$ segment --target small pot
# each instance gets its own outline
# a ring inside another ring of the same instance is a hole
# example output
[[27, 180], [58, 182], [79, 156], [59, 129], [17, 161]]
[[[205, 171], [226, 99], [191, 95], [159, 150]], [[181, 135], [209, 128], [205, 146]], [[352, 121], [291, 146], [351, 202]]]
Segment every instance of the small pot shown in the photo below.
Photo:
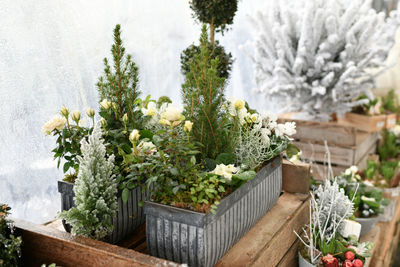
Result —
[[364, 235], [370, 231], [376, 224], [379, 220], [379, 217], [377, 216], [378, 217], [361, 218], [357, 218], [354, 220], [361, 224], [361, 231], [360, 236]]
[[313, 267], [318, 266], [311, 263], [307, 260], [304, 258], [303, 257], [299, 251], [298, 255], [299, 259], [298, 263], [299, 261], [299, 267]]

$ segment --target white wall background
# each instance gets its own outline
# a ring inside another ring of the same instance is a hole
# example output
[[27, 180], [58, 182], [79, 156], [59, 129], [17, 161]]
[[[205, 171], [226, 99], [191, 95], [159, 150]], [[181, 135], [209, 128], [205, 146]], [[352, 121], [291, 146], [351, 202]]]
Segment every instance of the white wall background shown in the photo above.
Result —
[[[155, 97], [167, 95], [180, 102], [180, 85], [184, 79], [180, 73], [179, 55], [182, 50], [199, 38], [200, 26], [193, 21], [187, 0], [44, 0], [0, 0], [0, 7], [0, 202], [8, 203], [13, 209], [13, 216], [37, 222], [43, 222], [54, 217], [61, 206], [57, 189], [57, 180], [62, 178], [62, 172], [57, 170], [50, 151], [54, 148], [55, 141], [52, 137], [44, 136], [40, 131], [42, 124], [55, 114], [62, 105], [83, 111], [87, 107], [97, 107], [97, 93], [95, 84], [103, 69], [102, 58], [109, 57], [112, 40], [112, 31], [116, 23], [122, 24], [123, 37], [127, 51], [132, 54], [140, 69], [140, 85], [143, 95], [150, 94]], [[247, 99], [250, 104], [261, 110], [269, 108], [264, 99], [259, 99], [250, 93], [254, 85], [251, 62], [237, 47], [251, 39], [250, 27], [246, 15], [254, 13], [261, 9], [266, 0], [241, 0], [232, 30], [223, 37], [216, 35], [222, 44], [234, 55], [235, 60], [226, 95]]]

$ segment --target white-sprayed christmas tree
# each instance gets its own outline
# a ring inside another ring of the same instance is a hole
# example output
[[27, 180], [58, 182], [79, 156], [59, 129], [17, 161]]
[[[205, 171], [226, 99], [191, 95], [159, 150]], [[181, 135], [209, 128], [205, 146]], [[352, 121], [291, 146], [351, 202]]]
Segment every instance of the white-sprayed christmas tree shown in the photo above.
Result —
[[114, 166], [114, 155], [110, 155], [107, 159], [105, 146], [103, 142], [101, 129], [98, 123], [86, 142], [85, 138], [81, 142], [82, 157], [79, 157], [79, 169], [78, 176], [75, 183], [74, 190], [75, 195], [74, 200], [76, 207], [71, 208], [69, 211], [65, 211], [60, 214], [61, 218], [66, 220], [72, 227], [71, 231], [73, 235], [80, 235], [96, 239], [103, 239], [107, 234], [111, 232], [113, 227], [112, 220], [117, 211], [117, 184], [112, 173]]
[[288, 111], [300, 111], [310, 115], [314, 119], [329, 120], [331, 114], [335, 113], [340, 116], [349, 111], [354, 106], [362, 103], [355, 100], [362, 94], [372, 97], [371, 90], [374, 86], [374, 76], [370, 70], [385, 67], [385, 59], [394, 42], [395, 32], [399, 24], [398, 13], [394, 11], [387, 20], [384, 13], [378, 13], [372, 9], [370, 1], [360, 0], [301, 0], [295, 1], [278, 0], [269, 2], [269, 6], [265, 13], [259, 12], [256, 18], [252, 18], [256, 33], [252, 47], [254, 51], [252, 57], [254, 64], [257, 92], [277, 100]]

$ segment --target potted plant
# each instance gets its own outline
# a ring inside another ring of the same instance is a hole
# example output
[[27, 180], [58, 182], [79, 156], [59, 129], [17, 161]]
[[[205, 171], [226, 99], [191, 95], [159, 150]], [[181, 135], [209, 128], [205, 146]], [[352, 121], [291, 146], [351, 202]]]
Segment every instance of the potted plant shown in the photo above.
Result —
[[324, 184], [319, 186], [316, 190], [311, 193], [310, 208], [310, 223], [306, 225], [301, 233], [295, 233], [301, 241], [301, 245], [299, 251], [299, 266], [323, 266], [327, 267], [342, 266], [364, 266], [365, 258], [370, 256], [370, 251], [372, 247], [372, 243], [359, 243], [358, 241], [362, 225], [349, 219], [353, 216], [354, 209], [353, 202], [346, 195], [343, 189], [339, 187], [336, 181], [332, 181], [326, 180]]
[[[207, 31], [203, 26], [200, 42], [201, 49], [192, 64], [182, 88], [184, 108], [177, 108], [169, 104], [163, 112], [159, 112], [160, 119], [157, 123], [160, 130], [154, 134], [153, 138], [156, 151], [145, 162], [153, 162], [147, 183], [154, 183], [151, 200], [145, 202], [147, 246], [151, 255], [194, 266], [213, 266], [239, 238], [245, 234], [276, 202], [281, 190], [281, 161], [279, 154], [288, 148], [291, 135], [295, 133], [294, 123], [277, 124], [275, 115], [261, 115], [248, 107], [247, 103], [241, 100], [231, 101], [225, 99], [224, 94], [225, 79], [218, 76], [216, 68], [218, 60], [210, 60], [210, 51], [207, 45]], [[290, 147], [294, 154], [299, 153], [295, 148]]]
[[[124, 156], [132, 152], [132, 132], [135, 128], [134, 136], [140, 136], [141, 139], [151, 135], [150, 131], [145, 129], [147, 124], [147, 117], [142, 113], [142, 109], [150, 100], [150, 96], [143, 100], [139, 99], [138, 78], [138, 68], [130, 55], [126, 55], [122, 42], [120, 24], [114, 28], [114, 43], [111, 50], [114, 63], [112, 68], [105, 57], [104, 62], [104, 76], [100, 77], [97, 85], [100, 99], [99, 112], [102, 129], [108, 155], [115, 155], [113, 173], [118, 186], [116, 194], [118, 204], [118, 208], [112, 222], [113, 228], [108, 241], [113, 243], [117, 242], [135, 231], [137, 227], [144, 223], [145, 219], [141, 205], [143, 201], [147, 199], [149, 194], [148, 190], [142, 186], [146, 177], [140, 175], [127, 168], [124, 162]], [[84, 125], [81, 113], [77, 111], [70, 112], [66, 107], [62, 107], [60, 115], [53, 118], [42, 127], [42, 131], [46, 134], [51, 134], [57, 137], [56, 141], [57, 145], [53, 151], [55, 159], [58, 159], [58, 168], [63, 160], [63, 170], [66, 174], [64, 180], [58, 182], [58, 189], [61, 194], [62, 211], [66, 211], [75, 206], [74, 199], [75, 195], [74, 188], [74, 182], [79, 174], [80, 164], [78, 158], [82, 156], [81, 141], [87, 139], [93, 130], [95, 119], [95, 111], [90, 108], [86, 111], [90, 126]], [[71, 226], [63, 221], [65, 230], [71, 232]], [[126, 179], [130, 180], [129, 184]]]
[[257, 92], [269, 98], [277, 99], [286, 111], [299, 112], [303, 113], [305, 118], [318, 121], [328, 121], [334, 118], [333, 114], [342, 117], [355, 106], [365, 103], [365, 99], [357, 99], [364, 94], [372, 98], [371, 90], [374, 86], [375, 75], [371, 75], [370, 69], [385, 67], [385, 60], [391, 47], [394, 43], [394, 37], [400, 21], [395, 13], [386, 18], [371, 8], [369, 3], [362, 1], [352, 1], [350, 5], [345, 1], [330, 0], [321, 2], [309, 1], [296, 1], [289, 3], [281, 1], [271, 1], [268, 11], [260, 12], [254, 19], [255, 38], [251, 45], [252, 50], [251, 57], [254, 62], [255, 79], [257, 86]]
[[385, 207], [389, 205], [389, 199], [383, 198], [382, 189], [376, 187], [369, 182], [363, 181], [358, 173], [358, 169], [356, 166], [352, 166], [340, 175], [336, 177], [339, 186], [344, 189], [345, 192], [348, 197], [353, 200], [354, 206], [354, 212], [355, 220], [362, 225], [361, 231], [361, 235], [363, 235], [371, 230], [372, 228], [379, 220], [378, 216], [384, 213]]
[[14, 227], [11, 220], [7, 219], [8, 214], [9, 216], [10, 207], [4, 204], [0, 204], [0, 266], [20, 266], [21, 250], [22, 238], [16, 236], [14, 231]]

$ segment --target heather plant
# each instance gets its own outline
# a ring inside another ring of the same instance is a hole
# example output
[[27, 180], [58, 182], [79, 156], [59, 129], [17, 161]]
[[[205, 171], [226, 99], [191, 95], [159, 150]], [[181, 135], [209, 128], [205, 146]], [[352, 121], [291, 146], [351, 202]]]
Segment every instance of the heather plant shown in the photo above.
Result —
[[117, 184], [112, 173], [114, 166], [114, 155], [107, 156], [100, 126], [99, 123], [94, 129], [88, 140], [84, 139], [81, 140], [81, 150], [82, 156], [78, 156], [79, 164], [80, 167], [74, 188], [75, 195], [74, 200], [76, 206], [67, 211], [63, 211], [60, 215], [60, 218], [65, 219], [72, 227], [71, 233], [74, 235], [80, 235], [96, 239], [103, 239], [113, 230], [112, 219], [117, 211]]
[[11, 208], [4, 204], [0, 204], [0, 266], [11, 267], [18, 266], [21, 255], [21, 247], [22, 241], [21, 237], [16, 237], [14, 230], [14, 226], [12, 225], [12, 221], [8, 220], [7, 217]]

